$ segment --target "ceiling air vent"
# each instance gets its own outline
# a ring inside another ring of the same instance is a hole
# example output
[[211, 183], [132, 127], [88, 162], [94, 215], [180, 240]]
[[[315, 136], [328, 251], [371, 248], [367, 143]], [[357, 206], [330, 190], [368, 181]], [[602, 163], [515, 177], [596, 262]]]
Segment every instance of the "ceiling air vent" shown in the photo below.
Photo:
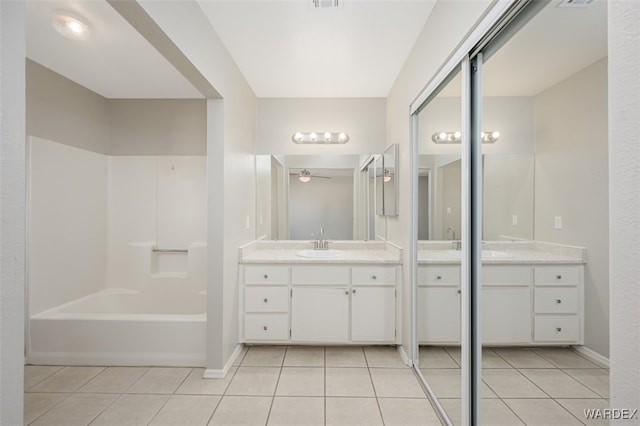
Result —
[[340, 3], [343, 0], [312, 0], [314, 7], [319, 8], [330, 8], [339, 7]]
[[564, 8], [582, 7], [586, 7], [590, 5], [595, 0], [562, 0], [558, 5], [557, 7]]

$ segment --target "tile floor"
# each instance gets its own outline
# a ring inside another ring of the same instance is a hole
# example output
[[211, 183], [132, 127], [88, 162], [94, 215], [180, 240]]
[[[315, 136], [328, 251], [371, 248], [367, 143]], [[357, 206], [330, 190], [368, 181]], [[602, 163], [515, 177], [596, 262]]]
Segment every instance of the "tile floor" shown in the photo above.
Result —
[[[600, 409], [609, 408], [609, 371], [593, 363], [569, 348], [485, 348], [483, 352], [482, 393], [482, 425], [489, 425], [604, 425], [609, 423], [605, 420], [586, 420], [583, 409]], [[430, 347], [420, 347], [420, 369], [454, 424], [460, 424], [460, 348]]]
[[225, 379], [202, 379], [203, 368], [76, 367], [25, 366], [25, 424], [37, 426], [177, 425], [184, 426], [211, 425], [367, 425], [441, 425], [412, 370], [403, 364], [394, 347], [268, 347], [254, 346], [247, 349]]
[[[38, 426], [175, 425], [186, 426], [209, 425], [388, 425], [441, 425], [412, 370], [403, 364], [394, 347], [306, 347], [254, 346], [246, 349], [225, 379], [202, 379], [203, 368], [77, 367], [25, 366], [25, 424]], [[606, 421], [589, 421], [584, 418], [584, 408], [609, 408], [609, 372], [569, 349], [553, 348], [492, 348], [483, 351], [482, 424], [491, 426], [534, 425], [603, 425]], [[455, 348], [422, 347], [420, 368], [455, 425], [460, 423], [460, 350]]]

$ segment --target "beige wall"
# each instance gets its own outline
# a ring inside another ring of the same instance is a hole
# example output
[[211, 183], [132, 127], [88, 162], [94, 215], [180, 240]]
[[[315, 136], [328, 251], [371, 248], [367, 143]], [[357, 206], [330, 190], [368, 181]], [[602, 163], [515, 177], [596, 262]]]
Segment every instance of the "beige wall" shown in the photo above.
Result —
[[27, 107], [26, 124], [27, 134], [62, 143], [95, 152], [105, 154], [109, 154], [109, 104], [107, 99], [64, 77], [32, 61], [26, 59], [26, 103]]
[[[585, 346], [606, 357], [609, 355], [609, 341], [608, 324], [609, 320], [608, 201], [608, 167], [607, 163], [608, 135], [607, 110], [607, 60], [603, 59], [539, 94], [535, 98], [536, 148], [535, 179], [535, 240], [580, 246], [588, 248], [588, 259], [585, 270]], [[562, 216], [562, 229], [554, 229], [554, 216]]]
[[28, 59], [26, 63], [27, 134], [62, 143], [102, 154], [120, 155], [206, 155], [206, 101], [202, 99], [108, 99]]
[[[609, 68], [608, 91], [610, 124], [609, 131], [610, 246], [611, 271], [610, 275], [611, 315], [611, 408], [638, 408], [640, 404], [640, 285], [640, 173], [640, 80], [637, 73], [640, 68], [640, 51], [638, 41], [640, 37], [640, 2], [620, 0], [610, 0], [608, 11], [609, 37]], [[620, 420], [614, 424], [640, 425], [640, 415], [633, 420]]]
[[408, 356], [412, 356], [411, 337], [411, 294], [409, 280], [410, 275], [408, 258], [410, 241], [409, 229], [411, 197], [410, 186], [411, 175], [410, 164], [410, 127], [409, 106], [468, 32], [491, 4], [490, 0], [438, 2], [435, 6], [396, 80], [387, 98], [387, 144], [399, 143], [399, 216], [386, 218], [386, 238], [404, 248], [403, 255], [403, 322], [402, 346]]
[[202, 99], [147, 99], [143, 100], [133, 99], [108, 99], [110, 118], [110, 142], [109, 154], [114, 155], [206, 155], [206, 101]]

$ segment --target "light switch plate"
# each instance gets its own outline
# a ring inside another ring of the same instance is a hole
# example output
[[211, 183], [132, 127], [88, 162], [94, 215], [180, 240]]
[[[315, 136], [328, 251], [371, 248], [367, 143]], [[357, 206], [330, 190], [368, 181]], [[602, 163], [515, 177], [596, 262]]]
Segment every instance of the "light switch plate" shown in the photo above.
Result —
[[555, 216], [554, 219], [554, 228], [557, 229], [562, 229], [562, 217], [560, 216]]

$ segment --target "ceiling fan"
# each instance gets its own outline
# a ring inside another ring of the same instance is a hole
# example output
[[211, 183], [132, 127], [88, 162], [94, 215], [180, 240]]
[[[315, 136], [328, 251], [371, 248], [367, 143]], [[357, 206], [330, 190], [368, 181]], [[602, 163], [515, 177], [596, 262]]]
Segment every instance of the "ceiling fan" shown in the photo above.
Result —
[[313, 176], [314, 179], [315, 178], [332, 179], [330, 178], [332, 177], [313, 174], [308, 170], [307, 169], [303, 169], [296, 173], [290, 173], [291, 176], [298, 176], [299, 180], [304, 183], [309, 182]]

